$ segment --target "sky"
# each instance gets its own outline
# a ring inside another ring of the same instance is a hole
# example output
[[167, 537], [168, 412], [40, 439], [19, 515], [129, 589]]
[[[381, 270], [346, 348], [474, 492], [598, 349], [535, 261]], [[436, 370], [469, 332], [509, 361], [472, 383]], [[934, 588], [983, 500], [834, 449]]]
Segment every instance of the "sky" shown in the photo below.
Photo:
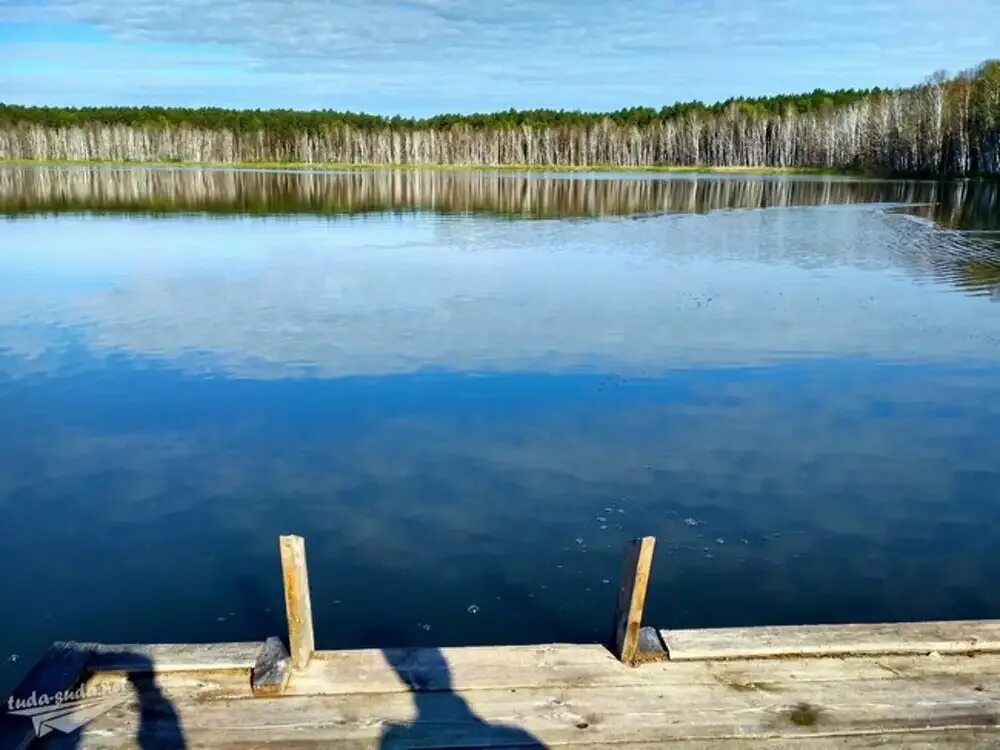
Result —
[[656, 106], [694, 99], [716, 101], [730, 96], [796, 92], [824, 88], [910, 85], [939, 70], [958, 71], [1000, 55], [1000, 0], [627, 0], [337, 0], [0, 0], [0, 102], [40, 105], [152, 105], [351, 110], [412, 116], [536, 107], [603, 110], [639, 105]]

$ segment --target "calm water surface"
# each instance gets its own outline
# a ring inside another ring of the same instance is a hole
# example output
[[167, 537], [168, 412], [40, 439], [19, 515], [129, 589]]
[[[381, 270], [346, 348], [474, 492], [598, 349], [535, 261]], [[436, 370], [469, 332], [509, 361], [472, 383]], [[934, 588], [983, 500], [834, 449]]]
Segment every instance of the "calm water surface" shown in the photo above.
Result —
[[802, 178], [582, 176], [393, 172], [327, 174], [176, 170], [0, 169], [0, 630], [0, 689], [4, 694], [50, 640], [189, 641], [259, 639], [284, 632], [276, 536], [290, 532], [306, 535], [320, 647], [600, 640], [607, 634], [624, 540], [645, 533], [659, 538], [647, 620], [663, 627], [1000, 616], [1000, 186]]

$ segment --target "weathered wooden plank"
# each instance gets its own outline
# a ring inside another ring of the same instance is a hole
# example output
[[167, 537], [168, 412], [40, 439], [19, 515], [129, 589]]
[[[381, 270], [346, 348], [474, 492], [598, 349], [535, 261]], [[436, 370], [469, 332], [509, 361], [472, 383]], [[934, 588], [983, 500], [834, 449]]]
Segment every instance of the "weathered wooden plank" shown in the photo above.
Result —
[[93, 671], [144, 672], [201, 671], [213, 670], [252, 669], [263, 646], [263, 642], [231, 642], [210, 644], [108, 644], [84, 643], [74, 644], [78, 648], [90, 653], [87, 669]]
[[[881, 733], [876, 735], [871, 734], [801, 737], [797, 737], [793, 747], [805, 750], [844, 750], [871, 750], [875, 748], [905, 748], [909, 750], [962, 750], [1000, 747], [1000, 730], [982, 729], [960, 730], [923, 730]], [[709, 740], [678, 740], [663, 742], [616, 743], [612, 747], [616, 750], [652, 750], [666, 747], [670, 750], [783, 750], [790, 746], [787, 738], [774, 737], [750, 739], [740, 738], [716, 738]], [[576, 748], [594, 748], [593, 744], [585, 745], [562, 745], [565, 750]]]
[[713, 659], [736, 659], [799, 656], [831, 656], [897, 654], [1000, 652], [1000, 620], [905, 623], [789, 626], [677, 630], [660, 630], [670, 660]]
[[[878, 748], [905, 748], [909, 750], [978, 750], [1000, 747], [1000, 730], [978, 729], [961, 730], [934, 730], [891, 732], [875, 735], [868, 734], [806, 737], [796, 738], [794, 747], [804, 750], [872, 750]], [[659, 750], [664, 747], [673, 750], [783, 750], [789, 747], [787, 738], [774, 737], [770, 738], [724, 738], [615, 743], [607, 746], [617, 750]], [[201, 747], [227, 750], [248, 748], [316, 748], [317, 742], [306, 739], [290, 739], [271, 742], [260, 738], [248, 743], [246, 739], [233, 739], [221, 731], [207, 734], [198, 733], [185, 738], [189, 749]], [[364, 739], [349, 740], [333, 738], [322, 742], [322, 747], [334, 750], [381, 750], [381, 744]], [[566, 743], [557, 746], [566, 750], [596, 747], [594, 743]], [[119, 747], [123, 745], [105, 745], [84, 741], [80, 748]]]
[[[876, 735], [869, 734], [805, 737], [796, 738], [794, 747], [804, 750], [828, 750], [848, 748], [852, 750], [871, 750], [875, 748], [901, 748], [923, 750], [962, 750], [1000, 747], [1000, 730], [981, 730], [935, 730], [892, 732]], [[671, 750], [782, 750], [789, 747], [789, 739], [776, 737], [751, 739], [739, 738], [714, 738], [710, 740], [672, 740], [668, 741], [616, 743], [610, 746], [617, 750], [658, 750], [665, 747]], [[594, 743], [559, 745], [565, 750], [577, 748], [594, 748]]]
[[254, 694], [259, 696], [280, 694], [285, 688], [291, 674], [291, 664], [290, 657], [282, 642], [277, 637], [270, 637], [265, 642], [258, 656], [252, 672], [252, 690]]
[[584, 681], [606, 678], [617, 684], [622, 678], [621, 673], [630, 671], [618, 662], [607, 649], [596, 645], [553, 644], [544, 646], [474, 647], [436, 649], [430, 648], [344, 651], [334, 652], [317, 651], [307, 668], [293, 675], [287, 687], [288, 694], [316, 694], [408, 692], [415, 688], [429, 691], [491, 688], [496, 687], [514, 688], [544, 684], [580, 684]]
[[[811, 682], [784, 685], [662, 684], [634, 687], [593, 687], [383, 693], [239, 700], [182, 701], [161, 712], [148, 703], [144, 706], [144, 731], [149, 738], [176, 733], [179, 722], [190, 746], [215, 744], [215, 739], [259, 745], [314, 742], [325, 746], [366, 742], [375, 747], [433, 747], [524, 746], [534, 742], [549, 746], [628, 743], [663, 743], [680, 740], [800, 738], [818, 736], [839, 737], [931, 729], [996, 729], [1000, 712], [1000, 676], [992, 675], [977, 681], [964, 674], [953, 678]], [[81, 746], [126, 746], [125, 737], [136, 724], [136, 709], [118, 707], [87, 726]]]
[[726, 661], [687, 661], [645, 664], [634, 670], [618, 662], [606, 649], [595, 645], [552, 644], [544, 646], [477, 647], [430, 649], [405, 649], [316, 652], [308, 667], [294, 674], [285, 691], [291, 695], [406, 692], [416, 685], [425, 691], [536, 688], [636, 686], [662, 684], [719, 684], [747, 686], [806, 681], [887, 680], [945, 677], [962, 674], [971, 680], [982, 674], [1000, 675], [1000, 654], [983, 654], [959, 659], [927, 656], [885, 656], [877, 658], [799, 658]]
[[293, 676], [287, 689], [291, 693], [407, 692], [416, 686], [424, 690], [451, 690], [525, 686], [569, 682], [580, 685], [582, 680], [609, 676], [617, 683], [628, 670], [616, 660], [606, 648], [596, 645], [550, 644], [539, 646], [522, 646], [396, 649], [343, 651], [317, 651], [308, 668]]
[[[152, 680], [163, 697], [171, 701], [182, 702], [195, 702], [211, 699], [247, 698], [252, 696], [251, 680], [247, 670], [180, 671], [152, 674]], [[102, 688], [108, 692], [127, 692], [136, 690], [133, 686], [138, 673], [112, 672], [101, 671], [89, 674], [80, 682], [86, 689], [95, 691]], [[150, 675], [146, 675], [147, 683]]]
[[289, 647], [292, 665], [297, 670], [307, 666], [315, 648], [310, 594], [304, 541], [302, 537], [288, 535], [280, 537], [280, 549], [286, 610], [289, 632]]
[[[132, 747], [138, 726], [145, 745], [183, 735], [188, 747], [233, 745], [287, 747], [312, 744], [327, 747], [381, 747], [399, 743], [414, 747], [519, 746], [541, 741], [549, 746], [660, 746], [669, 742], [684, 742], [686, 747], [713, 747], [723, 741], [742, 747], [751, 740], [763, 745], [826, 736], [838, 746], [881, 747], [875, 739], [886, 732], [910, 733], [946, 727], [951, 729], [928, 744], [941, 747], [941, 736], [959, 748], [965, 736], [992, 740], [1000, 721], [1000, 653], [979, 653], [969, 656], [885, 655], [874, 657], [668, 661], [627, 668], [602, 647], [555, 644], [542, 646], [316, 652], [309, 666], [293, 675], [281, 700], [244, 700], [251, 695], [247, 670], [163, 671], [153, 681], [137, 682], [117, 673], [99, 672], [88, 680], [125, 680], [146, 697], [115, 708], [86, 726], [80, 747]], [[87, 658], [139, 652], [154, 662], [151, 649], [178, 649], [170, 646], [130, 647], [72, 643], [72, 652]]]
[[618, 595], [614, 624], [614, 648], [616, 656], [624, 663], [633, 664], [637, 662], [642, 614], [646, 595], [655, 541], [652, 536], [631, 540], [627, 546]]
[[6, 705], [0, 708], [0, 748], [19, 750], [28, 746], [36, 736], [36, 728], [32, 717], [13, 714], [9, 712], [28, 709], [38, 705], [38, 700], [44, 697], [47, 703], [56, 694], [74, 687], [79, 680], [90, 654], [73, 643], [57, 642], [51, 646], [12, 692]]

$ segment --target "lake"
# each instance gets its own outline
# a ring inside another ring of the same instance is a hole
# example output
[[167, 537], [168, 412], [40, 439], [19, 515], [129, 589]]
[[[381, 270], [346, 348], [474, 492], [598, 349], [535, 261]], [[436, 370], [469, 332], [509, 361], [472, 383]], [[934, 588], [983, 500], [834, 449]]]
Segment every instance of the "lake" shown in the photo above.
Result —
[[50, 641], [62, 639], [126, 642], [250, 640], [285, 632], [277, 543], [280, 532], [306, 536], [318, 646], [331, 648], [603, 640], [610, 626], [624, 541], [639, 534], [658, 537], [646, 620], [661, 627], [1000, 617], [1000, 184], [883, 181], [812, 177], [385, 171], [328, 173], [213, 170], [0, 167], [0, 561], [0, 693], [5, 694]]

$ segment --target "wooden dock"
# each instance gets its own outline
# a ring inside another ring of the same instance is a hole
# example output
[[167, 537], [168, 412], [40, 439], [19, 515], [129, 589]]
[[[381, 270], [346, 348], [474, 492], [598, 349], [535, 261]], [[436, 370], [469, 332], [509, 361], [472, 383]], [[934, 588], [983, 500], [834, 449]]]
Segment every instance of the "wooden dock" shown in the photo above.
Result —
[[11, 696], [22, 701], [72, 688], [85, 698], [78, 707], [0, 713], [0, 747], [147, 748], [155, 747], [324, 748], [459, 748], [482, 747], [749, 748], [1000, 747], [1000, 621], [810, 626], [659, 631], [640, 627], [653, 540], [636, 540], [628, 549], [611, 645], [564, 644], [520, 646], [315, 651], [303, 540], [283, 537], [281, 546], [289, 627], [289, 647], [276, 637], [262, 642], [201, 645], [145, 645], [55, 644]]

